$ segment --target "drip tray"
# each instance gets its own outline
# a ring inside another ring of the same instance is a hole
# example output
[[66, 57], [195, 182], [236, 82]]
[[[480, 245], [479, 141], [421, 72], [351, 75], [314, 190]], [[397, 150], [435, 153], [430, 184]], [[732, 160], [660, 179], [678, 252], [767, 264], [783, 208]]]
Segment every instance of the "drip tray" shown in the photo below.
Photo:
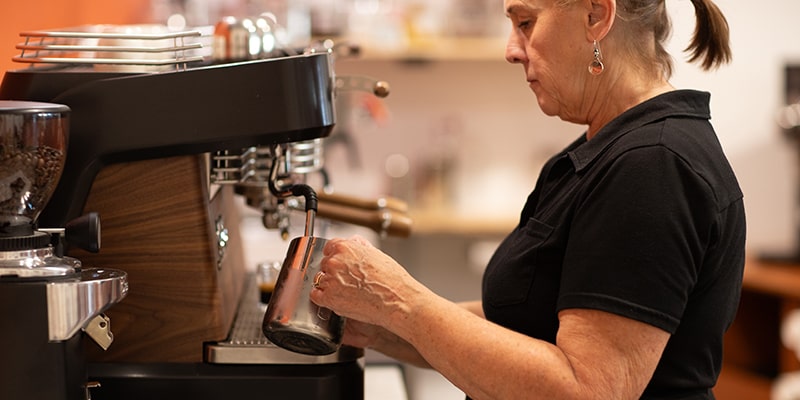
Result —
[[267, 306], [259, 302], [259, 294], [255, 276], [251, 275], [248, 279], [229, 338], [225, 341], [206, 344], [205, 349], [205, 362], [216, 364], [327, 364], [354, 361], [364, 356], [363, 349], [343, 346], [336, 352], [329, 355], [319, 356], [312, 356], [292, 352], [279, 347], [268, 341], [262, 331], [262, 323]]
[[341, 400], [364, 400], [364, 367], [363, 350], [344, 346], [337, 352], [330, 355], [317, 357], [293, 353], [278, 347], [266, 340], [261, 332], [261, 323], [266, 307], [258, 303], [258, 293], [253, 279], [249, 278], [234, 324], [227, 341], [205, 344], [206, 363], [102, 363], [89, 365], [89, 380], [99, 382], [100, 386], [91, 390], [92, 400], [171, 400], [175, 399], [216, 400], [259, 398]]

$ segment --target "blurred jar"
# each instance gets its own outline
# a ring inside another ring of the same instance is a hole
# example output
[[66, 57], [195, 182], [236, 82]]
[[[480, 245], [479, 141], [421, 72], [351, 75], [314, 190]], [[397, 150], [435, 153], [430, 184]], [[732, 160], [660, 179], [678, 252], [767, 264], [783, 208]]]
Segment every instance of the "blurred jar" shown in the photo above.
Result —
[[284, 46], [299, 49], [307, 47], [311, 40], [311, 28], [309, 4], [313, 3], [316, 0], [249, 0], [247, 6], [246, 14], [252, 16], [268, 14], [274, 16], [278, 29], [275, 30], [276, 40], [279, 46]]
[[347, 31], [349, 10], [347, 2], [340, 0], [315, 0], [311, 2], [310, 9], [311, 33], [315, 36], [339, 36], [343, 34]]

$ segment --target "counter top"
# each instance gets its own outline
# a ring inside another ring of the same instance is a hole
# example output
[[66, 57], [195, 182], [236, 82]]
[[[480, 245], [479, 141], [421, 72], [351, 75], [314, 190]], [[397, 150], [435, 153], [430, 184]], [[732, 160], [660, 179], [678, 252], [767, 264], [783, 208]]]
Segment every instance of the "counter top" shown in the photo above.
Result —
[[365, 393], [364, 400], [408, 400], [408, 397], [402, 369], [400, 365], [396, 364], [367, 364], [365, 368]]

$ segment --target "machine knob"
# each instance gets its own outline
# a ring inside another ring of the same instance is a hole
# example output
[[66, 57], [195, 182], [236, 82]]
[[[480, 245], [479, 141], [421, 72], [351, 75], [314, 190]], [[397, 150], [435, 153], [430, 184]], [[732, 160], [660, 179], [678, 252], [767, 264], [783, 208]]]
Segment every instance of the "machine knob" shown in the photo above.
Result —
[[65, 240], [70, 244], [92, 253], [98, 253], [101, 246], [101, 227], [99, 213], [92, 212], [68, 222], [65, 227], [64, 232]]
[[376, 96], [380, 98], [384, 98], [388, 96], [390, 91], [390, 87], [387, 81], [379, 81], [374, 84], [373, 92]]
[[384, 81], [380, 81], [367, 76], [338, 76], [335, 81], [336, 89], [339, 91], [355, 91], [368, 92], [380, 98], [384, 98], [388, 96], [390, 92], [390, 86], [388, 82]]
[[221, 215], [216, 218], [215, 224], [215, 230], [217, 242], [217, 268], [219, 271], [222, 267], [224, 258], [230, 237], [229, 232], [224, 223], [223, 217]]

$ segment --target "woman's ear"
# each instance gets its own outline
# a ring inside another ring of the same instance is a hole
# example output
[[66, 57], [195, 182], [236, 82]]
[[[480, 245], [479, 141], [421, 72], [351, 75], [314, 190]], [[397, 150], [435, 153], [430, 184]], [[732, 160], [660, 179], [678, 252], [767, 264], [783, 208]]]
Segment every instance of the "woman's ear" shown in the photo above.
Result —
[[616, 0], [589, 0], [591, 4], [586, 29], [587, 27], [587, 38], [589, 41], [602, 40], [609, 32], [614, 22], [616, 13]]

